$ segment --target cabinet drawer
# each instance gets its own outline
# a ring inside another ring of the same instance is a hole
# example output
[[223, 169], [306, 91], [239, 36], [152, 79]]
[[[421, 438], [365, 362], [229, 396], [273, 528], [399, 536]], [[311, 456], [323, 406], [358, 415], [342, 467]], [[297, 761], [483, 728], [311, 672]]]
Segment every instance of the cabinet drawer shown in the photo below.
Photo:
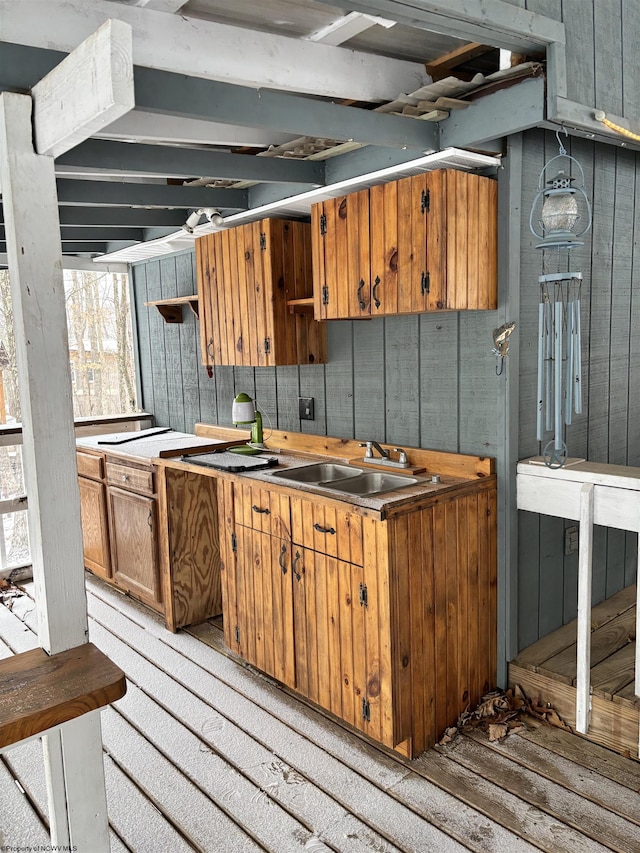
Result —
[[78, 475], [97, 480], [101, 480], [104, 476], [103, 471], [103, 457], [81, 452], [76, 453]]
[[150, 495], [154, 493], [154, 483], [152, 471], [115, 463], [111, 462], [106, 462], [106, 474], [107, 482], [111, 485], [116, 485], [122, 488]]
[[289, 538], [291, 534], [290, 511], [289, 497], [272, 488], [268, 489], [254, 483], [244, 482], [235, 482], [234, 487], [234, 502], [235, 520], [237, 524], [282, 538]]
[[313, 502], [302, 498], [291, 497], [292, 540], [296, 544], [359, 566], [363, 566], [363, 538], [362, 517], [352, 512]]

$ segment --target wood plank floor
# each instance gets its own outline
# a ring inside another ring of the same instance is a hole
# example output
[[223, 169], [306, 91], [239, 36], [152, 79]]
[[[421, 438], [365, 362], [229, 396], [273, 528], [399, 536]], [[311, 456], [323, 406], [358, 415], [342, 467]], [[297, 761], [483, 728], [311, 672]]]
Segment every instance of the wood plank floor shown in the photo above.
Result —
[[[585, 852], [611, 850], [636, 853], [640, 848], [640, 765], [560, 730], [535, 726], [492, 745], [482, 735], [460, 736], [449, 746], [429, 751], [412, 762], [379, 749], [295, 698], [275, 683], [225, 654], [219, 627], [209, 623], [171, 635], [157, 616], [89, 576], [87, 581], [91, 639], [128, 674], [128, 695], [102, 713], [107, 789], [113, 850], [122, 851], [241, 851], [365, 853], [475, 851], [521, 853], [537, 850]], [[0, 760], [0, 845], [34, 846], [46, 840], [46, 803], [40, 744], [34, 741], [8, 752]], [[0, 606], [0, 656], [36, 646], [34, 603], [27, 594], [13, 601], [13, 611]]]
[[[636, 644], [636, 585], [622, 590], [592, 609], [591, 659], [592, 711], [588, 739], [606, 746], [634, 759], [638, 759], [638, 740], [640, 728], [640, 701], [635, 697], [634, 684]], [[539, 696], [542, 701], [551, 703], [570, 726], [575, 727], [576, 639], [578, 621], [574, 620], [521, 652], [509, 665], [509, 681], [511, 685], [519, 684], [531, 698]]]

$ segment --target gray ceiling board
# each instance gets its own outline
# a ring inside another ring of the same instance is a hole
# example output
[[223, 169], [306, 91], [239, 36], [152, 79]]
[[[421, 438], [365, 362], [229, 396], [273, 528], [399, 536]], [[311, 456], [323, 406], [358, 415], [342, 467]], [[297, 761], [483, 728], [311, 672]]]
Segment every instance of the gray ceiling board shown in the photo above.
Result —
[[58, 178], [57, 183], [59, 206], [75, 205], [100, 206], [179, 208], [195, 208], [214, 207], [226, 210], [242, 210], [248, 208], [248, 191], [242, 190], [124, 182], [79, 180]]
[[115, 207], [75, 207], [68, 206], [59, 208], [60, 224], [72, 227], [99, 226], [106, 229], [121, 227], [139, 228], [159, 226], [181, 226], [185, 221], [187, 214], [187, 210], [175, 210], [132, 208], [123, 209]]
[[206, 175], [211, 175], [221, 179], [254, 180], [280, 183], [306, 183], [312, 185], [322, 185], [324, 181], [324, 167], [321, 162], [301, 161], [164, 146], [132, 144], [90, 139], [58, 158], [56, 163], [65, 166], [103, 170], [112, 174], [154, 175], [163, 177], [190, 178]]
[[448, 120], [441, 125], [441, 144], [445, 147], [454, 146], [476, 147], [489, 140], [523, 131], [541, 124], [545, 116], [545, 81], [543, 76], [524, 80], [508, 89], [503, 89], [474, 100], [466, 111], [453, 111]]
[[311, 136], [413, 149], [420, 151], [433, 147], [435, 130], [430, 124], [399, 116], [391, 116], [359, 108], [330, 103], [322, 100], [264, 89], [256, 89], [149, 69], [136, 68], [134, 74], [136, 106], [148, 111], [201, 119], [206, 118], [218, 122], [266, 128]]

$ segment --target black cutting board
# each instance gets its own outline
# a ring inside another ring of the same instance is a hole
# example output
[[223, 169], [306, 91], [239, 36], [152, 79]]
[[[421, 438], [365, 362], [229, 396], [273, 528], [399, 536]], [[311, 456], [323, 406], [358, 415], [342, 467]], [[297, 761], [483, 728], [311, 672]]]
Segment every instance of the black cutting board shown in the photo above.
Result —
[[269, 468], [278, 465], [278, 459], [273, 457], [246, 458], [240, 455], [229, 452], [209, 452], [211, 453], [192, 455], [184, 455], [181, 457], [183, 461], [211, 468], [232, 472], [254, 471]]

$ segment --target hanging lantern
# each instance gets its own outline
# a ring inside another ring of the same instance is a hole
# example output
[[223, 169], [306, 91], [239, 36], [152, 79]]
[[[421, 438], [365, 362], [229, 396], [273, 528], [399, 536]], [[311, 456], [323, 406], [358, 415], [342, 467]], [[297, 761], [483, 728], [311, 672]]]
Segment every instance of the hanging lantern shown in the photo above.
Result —
[[[535, 236], [543, 241], [535, 247], [542, 249], [568, 249], [585, 244], [579, 238], [588, 231], [591, 225], [591, 207], [584, 188], [584, 174], [580, 163], [574, 158], [568, 155], [561, 144], [561, 153], [547, 163], [540, 174], [538, 184], [538, 191], [533, 203], [530, 216], [530, 229]], [[558, 160], [568, 161], [561, 164], [565, 167], [560, 169], [556, 163], [557, 172], [553, 178], [544, 180], [550, 166]], [[570, 168], [573, 163], [580, 174], [580, 184], [574, 185], [576, 178], [566, 172], [564, 168]], [[579, 212], [582, 206], [583, 213]]]
[[[582, 413], [580, 300], [583, 273], [571, 269], [570, 250], [585, 243], [579, 238], [592, 227], [591, 207], [584, 189], [584, 173], [578, 161], [567, 153], [556, 132], [560, 153], [545, 164], [538, 181], [538, 189], [530, 212], [530, 230], [542, 241], [535, 247], [542, 250], [542, 273], [539, 277], [540, 293], [538, 329], [537, 438], [542, 443], [549, 432], [554, 435], [543, 447], [543, 460], [548, 467], [558, 468], [565, 464], [568, 454], [564, 436], [565, 426], [571, 424], [573, 415]], [[569, 172], [570, 168], [579, 174], [579, 184]], [[553, 178], [547, 179], [552, 163], [555, 174]], [[556, 271], [549, 270], [551, 256]]]

